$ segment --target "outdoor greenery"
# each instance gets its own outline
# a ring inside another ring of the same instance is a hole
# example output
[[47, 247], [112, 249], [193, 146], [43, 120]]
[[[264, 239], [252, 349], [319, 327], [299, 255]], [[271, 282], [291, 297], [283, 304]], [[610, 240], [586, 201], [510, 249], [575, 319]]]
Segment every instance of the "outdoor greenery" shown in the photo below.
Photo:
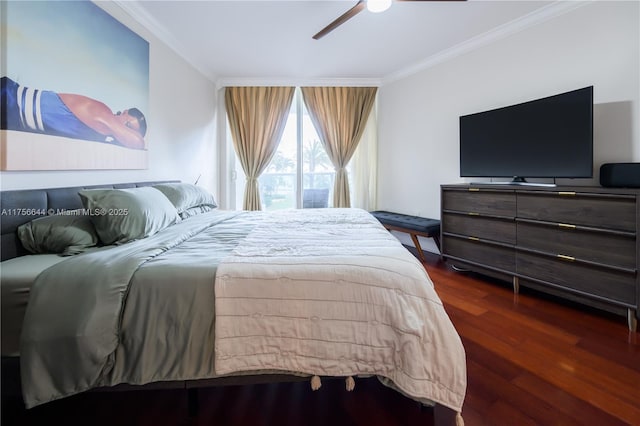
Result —
[[[278, 149], [266, 170], [259, 179], [262, 203], [266, 209], [271, 210], [285, 208], [294, 208], [296, 204], [296, 152], [288, 152]], [[322, 143], [317, 139], [309, 139], [303, 142], [302, 152], [303, 162], [302, 168], [303, 176], [303, 188], [332, 188], [334, 176], [333, 166], [323, 147]]]

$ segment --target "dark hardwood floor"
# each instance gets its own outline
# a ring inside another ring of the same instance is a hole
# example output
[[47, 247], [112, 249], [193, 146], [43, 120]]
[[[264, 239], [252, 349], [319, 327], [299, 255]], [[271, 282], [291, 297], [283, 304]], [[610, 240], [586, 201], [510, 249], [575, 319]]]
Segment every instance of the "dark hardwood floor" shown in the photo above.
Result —
[[[434, 255], [427, 255], [426, 266], [453, 322], [462, 338], [467, 353], [468, 389], [463, 414], [466, 425], [640, 425], [640, 346], [638, 334], [628, 332], [625, 319], [564, 302], [525, 289], [518, 295], [514, 295], [509, 285], [452, 271]], [[312, 392], [308, 382], [199, 389], [198, 395], [199, 411], [196, 417], [188, 418], [187, 393], [183, 390], [170, 390], [87, 393], [24, 411], [19, 399], [2, 396], [2, 425], [253, 425], [422, 425], [431, 425], [431, 411], [379, 384], [376, 379], [358, 380], [354, 392], [345, 392], [343, 380], [325, 380], [320, 391]]]
[[639, 334], [628, 331], [626, 319], [546, 296], [522, 287], [519, 295], [514, 294], [510, 285], [452, 271], [437, 260], [431, 259], [426, 266], [451, 319], [462, 338], [467, 355], [468, 386], [463, 415], [467, 425], [640, 425], [640, 351]]

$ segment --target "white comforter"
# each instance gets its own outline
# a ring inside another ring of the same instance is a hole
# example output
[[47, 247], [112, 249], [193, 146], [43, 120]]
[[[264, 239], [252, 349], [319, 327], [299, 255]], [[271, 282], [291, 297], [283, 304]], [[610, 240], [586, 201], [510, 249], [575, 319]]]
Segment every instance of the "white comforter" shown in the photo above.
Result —
[[276, 213], [260, 223], [219, 266], [215, 282], [215, 368], [217, 374], [228, 374], [258, 370], [278, 370], [316, 375], [341, 376], [376, 375], [390, 379], [401, 391], [414, 398], [433, 401], [461, 412], [466, 388], [466, 366], [464, 350], [459, 337], [444, 309], [423, 266], [367, 212], [354, 209], [319, 209]]

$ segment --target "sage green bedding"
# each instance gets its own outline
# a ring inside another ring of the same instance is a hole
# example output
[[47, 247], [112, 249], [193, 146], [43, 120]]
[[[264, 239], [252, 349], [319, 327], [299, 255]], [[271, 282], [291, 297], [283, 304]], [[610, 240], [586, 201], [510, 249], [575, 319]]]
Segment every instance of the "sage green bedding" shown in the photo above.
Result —
[[24, 248], [32, 253], [41, 254], [59, 253], [64, 256], [76, 255], [85, 251], [89, 248], [98, 245], [99, 238], [89, 216], [83, 215], [81, 210], [71, 210], [68, 214], [44, 216], [33, 220], [20, 226], [17, 231], [20, 240]]
[[213, 361], [214, 299], [214, 279], [217, 265], [254, 226], [250, 213], [213, 211], [178, 223], [148, 238], [96, 252], [79, 255], [57, 264], [41, 273], [33, 284], [23, 326], [20, 350], [20, 358], [24, 402], [30, 407], [97, 387], [122, 383], [141, 384], [162, 380], [182, 380], [215, 377]]
[[31, 286], [40, 273], [50, 267], [67, 259], [55, 254], [41, 254], [39, 255], [26, 255], [3, 261], [0, 265], [0, 304], [1, 346], [2, 356], [14, 357], [19, 355], [19, 342], [23, 320], [29, 297]]
[[359, 209], [316, 209], [312, 211], [254, 212], [211, 211], [183, 220], [149, 237], [115, 247], [72, 257], [41, 272], [33, 285], [23, 327], [20, 351], [23, 396], [27, 408], [101, 386], [204, 379], [228, 375], [283, 371], [301, 375], [366, 376], [375, 375], [392, 380], [402, 392], [420, 401], [436, 401], [460, 412], [466, 388], [465, 351], [423, 266], [369, 214]]

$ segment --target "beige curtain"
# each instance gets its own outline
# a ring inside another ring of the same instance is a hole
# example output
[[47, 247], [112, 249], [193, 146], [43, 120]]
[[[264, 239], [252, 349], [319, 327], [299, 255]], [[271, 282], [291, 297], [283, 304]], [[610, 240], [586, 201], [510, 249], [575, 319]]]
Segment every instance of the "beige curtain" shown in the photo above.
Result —
[[359, 142], [374, 103], [377, 88], [373, 87], [303, 87], [302, 91], [305, 104], [310, 114], [311, 119], [329, 157], [333, 164], [336, 172], [333, 207], [350, 207], [349, 185], [346, 168]]
[[262, 210], [257, 179], [270, 162], [276, 150], [283, 132], [291, 105], [295, 87], [228, 87], [225, 91], [225, 104], [234, 146], [247, 179], [243, 204], [243, 210]]
[[377, 145], [377, 107], [375, 101], [363, 133], [356, 149], [349, 164], [351, 172], [350, 180], [351, 194], [353, 196], [351, 200], [351, 206], [369, 211], [377, 210], [377, 169], [378, 161], [377, 154], [378, 150]]

